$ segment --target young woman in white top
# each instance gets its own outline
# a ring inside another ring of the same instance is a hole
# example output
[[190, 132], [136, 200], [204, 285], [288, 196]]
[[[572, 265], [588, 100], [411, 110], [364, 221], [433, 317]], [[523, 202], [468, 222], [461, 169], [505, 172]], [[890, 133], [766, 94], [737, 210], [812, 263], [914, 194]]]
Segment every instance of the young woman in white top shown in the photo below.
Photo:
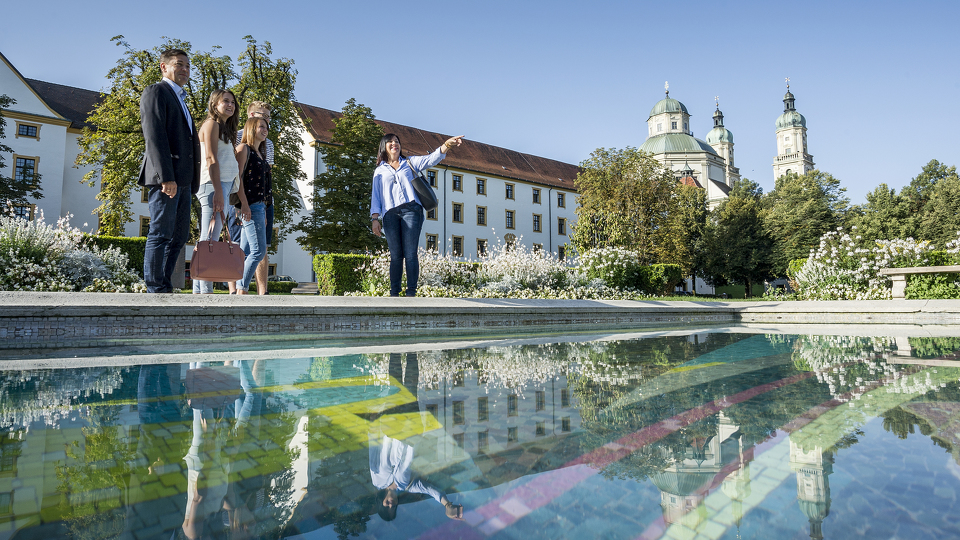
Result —
[[[197, 197], [201, 205], [201, 216], [199, 227], [201, 241], [211, 238], [210, 223], [214, 221], [212, 238], [218, 238], [223, 225], [221, 217], [227, 199], [238, 185], [239, 167], [238, 159], [235, 154], [234, 145], [238, 124], [239, 115], [235, 95], [229, 90], [217, 89], [212, 92], [208, 104], [208, 113], [199, 130], [199, 139], [203, 161], [201, 165], [201, 184]], [[194, 279], [193, 284], [193, 294], [208, 294], [213, 292], [213, 283]]]

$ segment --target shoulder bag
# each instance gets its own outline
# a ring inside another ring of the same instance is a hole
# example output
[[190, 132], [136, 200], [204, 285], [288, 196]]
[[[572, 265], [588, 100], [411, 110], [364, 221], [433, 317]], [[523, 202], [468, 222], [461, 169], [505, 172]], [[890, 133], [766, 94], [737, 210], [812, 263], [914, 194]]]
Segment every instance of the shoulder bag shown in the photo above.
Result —
[[[191, 279], [216, 282], [236, 281], [241, 279], [243, 271], [245, 256], [239, 245], [231, 241], [228, 233], [226, 242], [211, 239], [196, 242], [192, 257], [190, 268]], [[215, 220], [215, 215], [210, 222], [208, 237], [212, 236]], [[224, 225], [222, 229], [227, 230], [225, 214], [221, 211], [220, 215]]]
[[413, 168], [412, 163], [408, 157], [407, 162], [413, 173], [413, 177], [411, 183], [424, 209], [429, 211], [438, 207], [438, 199], [435, 192], [421, 171], [419, 172]]

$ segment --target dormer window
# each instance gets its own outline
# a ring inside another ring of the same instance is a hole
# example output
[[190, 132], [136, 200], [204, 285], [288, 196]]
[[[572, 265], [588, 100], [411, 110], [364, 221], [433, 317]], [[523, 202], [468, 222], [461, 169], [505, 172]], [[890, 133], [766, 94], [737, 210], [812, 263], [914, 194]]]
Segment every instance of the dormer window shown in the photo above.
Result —
[[663, 128], [661, 123], [658, 123], [657, 126], [657, 131], [660, 132], [661, 132]]
[[685, 132], [688, 128], [688, 124], [686, 123], [684, 123], [684, 130]]
[[672, 124], [671, 129], [676, 130], [677, 128], [677, 122], [672, 122]]

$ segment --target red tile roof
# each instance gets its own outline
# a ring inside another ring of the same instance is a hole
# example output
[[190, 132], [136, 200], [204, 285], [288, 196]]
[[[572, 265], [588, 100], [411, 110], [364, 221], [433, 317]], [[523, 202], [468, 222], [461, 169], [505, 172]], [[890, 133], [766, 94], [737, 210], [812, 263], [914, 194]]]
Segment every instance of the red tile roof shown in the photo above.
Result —
[[[574, 181], [580, 169], [575, 165], [523, 153], [470, 140], [464, 139], [463, 145], [450, 153], [442, 163], [447, 166], [485, 175], [494, 175], [498, 177], [523, 181], [574, 191]], [[449, 136], [380, 120], [374, 120], [388, 133], [394, 133], [399, 137], [403, 145], [404, 154], [419, 155], [430, 153], [444, 142]], [[331, 144], [335, 118], [342, 116], [339, 112], [294, 102], [303, 119], [308, 120], [309, 131], [317, 142]]]

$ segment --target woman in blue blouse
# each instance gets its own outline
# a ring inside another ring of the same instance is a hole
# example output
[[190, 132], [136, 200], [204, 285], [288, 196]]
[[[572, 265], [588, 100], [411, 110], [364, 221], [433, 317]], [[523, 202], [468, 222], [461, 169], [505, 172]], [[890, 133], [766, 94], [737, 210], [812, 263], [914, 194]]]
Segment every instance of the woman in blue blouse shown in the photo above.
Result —
[[424, 217], [423, 208], [411, 183], [415, 173], [436, 165], [446, 157], [446, 153], [453, 147], [461, 145], [463, 136], [451, 137], [436, 150], [427, 156], [412, 156], [408, 158], [401, 153], [401, 143], [395, 134], [386, 134], [381, 138], [377, 160], [378, 165], [374, 173], [372, 189], [371, 212], [373, 231], [376, 236], [386, 236], [390, 254], [390, 296], [399, 296], [405, 259], [407, 279], [406, 297], [415, 296], [419, 274], [418, 248]]

